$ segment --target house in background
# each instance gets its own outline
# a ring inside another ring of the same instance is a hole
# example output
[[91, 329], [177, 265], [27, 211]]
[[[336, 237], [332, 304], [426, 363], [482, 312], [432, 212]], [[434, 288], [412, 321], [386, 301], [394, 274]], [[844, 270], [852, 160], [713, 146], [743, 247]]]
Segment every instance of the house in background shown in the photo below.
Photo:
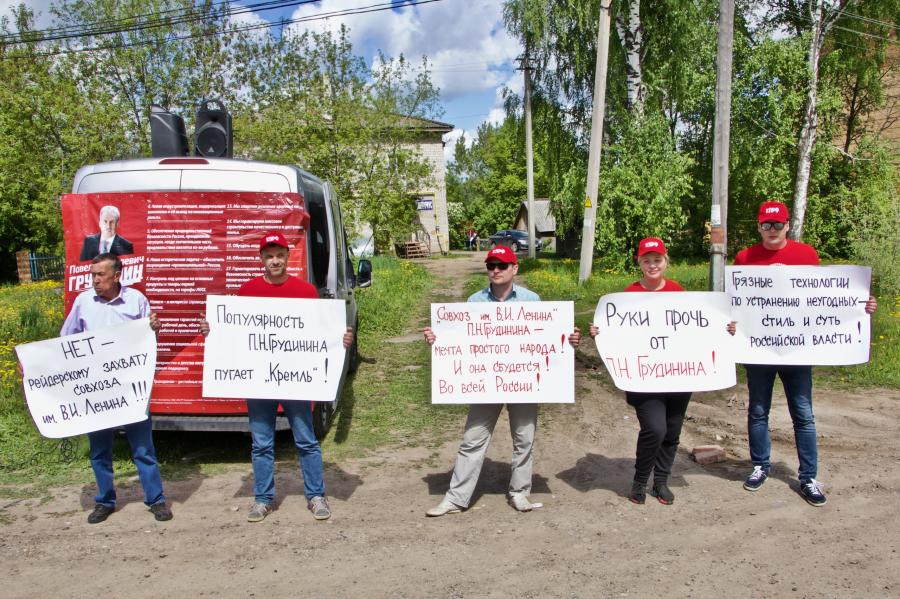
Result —
[[[410, 117], [401, 117], [399, 126], [408, 128], [413, 132], [414, 142], [412, 146], [431, 166], [431, 180], [422, 182], [419, 188], [412, 193], [409, 201], [415, 205], [417, 215], [416, 230], [406, 242], [416, 242], [420, 251], [410, 252], [409, 257], [445, 252], [449, 251], [448, 210], [445, 177], [446, 173], [443, 136], [453, 130], [453, 125], [437, 121]], [[365, 224], [361, 224], [350, 247], [355, 256], [371, 255], [374, 249], [372, 228]], [[401, 240], [395, 240], [397, 249], [403, 256], [407, 255]]]
[[[556, 223], [550, 207], [550, 200], [546, 199], [534, 199], [534, 210], [535, 236], [541, 240], [541, 246], [544, 251], [556, 251]], [[515, 222], [514, 228], [519, 230], [528, 231], [528, 201], [523, 201], [520, 206]]]
[[426, 244], [431, 253], [443, 253], [449, 251], [448, 210], [445, 179], [446, 172], [444, 156], [444, 144], [442, 137], [453, 130], [453, 125], [426, 119], [411, 118], [406, 120], [408, 126], [417, 132], [416, 143], [420, 153], [432, 166], [431, 181], [416, 191], [411, 201], [415, 201], [420, 228], [410, 241], [418, 241]]

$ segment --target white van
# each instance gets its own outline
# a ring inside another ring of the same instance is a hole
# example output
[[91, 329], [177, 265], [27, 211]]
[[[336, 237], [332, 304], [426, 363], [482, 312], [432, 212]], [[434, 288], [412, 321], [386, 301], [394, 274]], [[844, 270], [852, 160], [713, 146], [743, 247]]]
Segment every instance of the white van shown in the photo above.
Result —
[[[350, 259], [340, 205], [330, 184], [297, 167], [261, 162], [218, 158], [180, 156], [117, 161], [85, 166], [76, 173], [71, 193], [62, 198], [66, 240], [67, 278], [84, 269], [83, 253], [78, 255], [84, 233], [66, 223], [87, 218], [96, 226], [96, 206], [115, 205], [121, 215], [118, 225], [124, 238], [137, 229], [145, 232], [133, 245], [134, 256], [121, 256], [129, 276], [146, 284], [143, 290], [163, 323], [159, 338], [159, 358], [151, 408], [155, 428], [165, 430], [248, 430], [244, 401], [203, 398], [198, 389], [198, 367], [202, 372], [202, 348], [196, 334], [196, 324], [202, 316], [202, 301], [207, 293], [234, 293], [239, 284], [262, 271], [251, 243], [216, 243], [216, 233], [239, 226], [229, 210], [251, 202], [265, 202], [267, 198], [293, 198], [301, 203], [309, 218], [294, 232], [298, 243], [290, 258], [300, 257], [294, 271], [317, 287], [321, 298], [345, 299], [347, 324], [360, 329], [354, 290], [371, 284], [371, 262], [361, 259], [356, 274]], [[198, 223], [192, 235], [150, 233], [159, 214], [160, 202], [178, 202]], [[321, 438], [327, 431], [347, 374], [358, 367], [359, 358], [355, 341], [345, 363], [337, 396], [315, 403], [316, 434]], [[257, 237], [267, 230], [267, 221], [256, 212], [256, 220], [241, 221], [245, 231], [254, 230]], [[77, 278], [66, 284], [67, 307], [79, 290]], [[155, 275], [164, 264], [152, 256], [165, 254], [165, 277]], [[193, 246], [187, 246], [184, 238], [194, 236]], [[195, 253], [178, 248], [199, 248]]]

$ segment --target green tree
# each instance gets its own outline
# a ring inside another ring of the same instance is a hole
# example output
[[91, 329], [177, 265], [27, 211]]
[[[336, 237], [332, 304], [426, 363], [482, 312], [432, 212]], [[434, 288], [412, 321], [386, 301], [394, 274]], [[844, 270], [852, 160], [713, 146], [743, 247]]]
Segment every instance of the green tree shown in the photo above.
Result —
[[[377, 68], [369, 69], [362, 58], [353, 54], [346, 28], [335, 34], [308, 32], [276, 38], [270, 35], [262, 41], [242, 40], [238, 81], [246, 91], [241, 100], [235, 145], [242, 151], [266, 160], [297, 164], [332, 182], [344, 207], [346, 220], [352, 229], [364, 223], [371, 225], [375, 236], [376, 251], [382, 252], [414, 230], [416, 215], [412, 194], [430, 185], [430, 166], [417, 150], [421, 120], [439, 115], [438, 95], [430, 80], [427, 63], [414, 67], [401, 56], [393, 60], [380, 55]], [[269, 70], [271, 77], [259, 76]]]
[[640, 238], [654, 236], [668, 240], [676, 255], [680, 254], [679, 248], [685, 245], [685, 237], [695, 232], [685, 230], [686, 217], [682, 205], [690, 197], [692, 181], [690, 174], [691, 159], [676, 150], [672, 144], [665, 119], [660, 116], [652, 117], [646, 115], [642, 118], [636, 118], [631, 128], [625, 131], [619, 143], [611, 145], [606, 149], [601, 167], [600, 191], [595, 246], [603, 257], [614, 263], [630, 263]]

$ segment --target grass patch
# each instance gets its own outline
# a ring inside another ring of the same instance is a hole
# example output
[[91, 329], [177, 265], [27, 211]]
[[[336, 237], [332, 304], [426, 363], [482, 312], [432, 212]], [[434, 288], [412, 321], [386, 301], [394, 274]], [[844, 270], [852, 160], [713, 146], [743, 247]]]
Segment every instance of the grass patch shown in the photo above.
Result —
[[[454, 418], [455, 410], [430, 405], [429, 354], [425, 343], [389, 344], [385, 340], [406, 332], [413, 320], [428, 314], [427, 295], [432, 286], [429, 274], [420, 265], [387, 257], [373, 257], [374, 283], [371, 288], [356, 291], [360, 310], [360, 350], [363, 356], [375, 357], [374, 363], [363, 363], [358, 374], [345, 387], [342, 405], [324, 447], [326, 461], [361, 455], [387, 444], [418, 442], [441, 430], [441, 426]], [[62, 322], [62, 291], [58, 283], [0, 287], [0, 329], [3, 333], [0, 360], [0, 484], [26, 485], [21, 492], [36, 498], [52, 486], [93, 482], [86, 436], [59, 441], [41, 438], [25, 406], [13, 351], [15, 344], [57, 336]], [[249, 468], [250, 437], [246, 433], [158, 432], [153, 435], [164, 480], [209, 476], [233, 468]], [[119, 433], [114, 444], [114, 468], [120, 485], [136, 474], [126, 438]], [[289, 431], [277, 437], [276, 459], [294, 463], [296, 453]]]
[[357, 294], [361, 314], [360, 351], [364, 360], [351, 383], [346, 386], [331, 430], [322, 447], [327, 461], [361, 456], [372, 450], [388, 445], [425, 445], [439, 444], [448, 425], [456, 420], [465, 407], [435, 406], [430, 403], [430, 355], [427, 344], [421, 341], [395, 343], [387, 340], [409, 332], [415, 323], [427, 318], [429, 311], [428, 294], [436, 284], [423, 267], [414, 263], [386, 257], [374, 257], [373, 262], [375, 284]]
[[[578, 285], [578, 261], [572, 259], [541, 258], [534, 260], [522, 260], [519, 270], [525, 286], [539, 294], [543, 300], [574, 300], [576, 325], [585, 333], [591, 321], [599, 298], [605, 294], [622, 291], [627, 285], [641, 278], [637, 267], [628, 272], [601, 267], [595, 264], [593, 274], [582, 287]], [[900, 388], [900, 297], [881, 298], [879, 308], [872, 318], [872, 340], [870, 361], [864, 365], [844, 366], [821, 366], [813, 369], [817, 383], [836, 388], [871, 387]], [[708, 263], [675, 261], [668, 269], [666, 276], [678, 282], [688, 291], [706, 291], [708, 278]], [[743, 377], [743, 368], [738, 368], [739, 377]]]
[[427, 309], [423, 304], [425, 295], [431, 288], [431, 280], [424, 268], [412, 262], [383, 256], [376, 256], [371, 258], [373, 266], [373, 283], [371, 287], [358, 290], [356, 294], [360, 316], [359, 345], [364, 355], [371, 355], [381, 349], [373, 349], [374, 345], [390, 337], [399, 335], [404, 332], [409, 325], [409, 317], [411, 312]]
[[7, 483], [36, 482], [35, 495], [39, 495], [46, 485], [80, 480], [85, 472], [74, 472], [68, 462], [86, 455], [86, 443], [78, 439], [70, 440], [45, 439], [39, 435], [26, 406], [17, 367], [15, 345], [57, 336], [62, 323], [62, 288], [59, 282], [49, 281], [34, 284], [0, 286], [0, 482]]

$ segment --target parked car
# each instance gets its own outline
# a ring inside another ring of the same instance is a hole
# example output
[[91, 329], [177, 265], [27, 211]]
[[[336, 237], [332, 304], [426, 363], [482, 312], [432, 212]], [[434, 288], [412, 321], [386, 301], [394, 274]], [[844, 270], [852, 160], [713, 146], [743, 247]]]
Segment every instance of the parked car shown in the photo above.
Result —
[[[522, 251], [527, 251], [529, 248], [528, 232], [519, 230], [500, 230], [489, 237], [492, 247], [499, 245], [505, 245], [517, 252]], [[538, 252], [541, 248], [541, 240], [536, 238], [535, 249]]]

